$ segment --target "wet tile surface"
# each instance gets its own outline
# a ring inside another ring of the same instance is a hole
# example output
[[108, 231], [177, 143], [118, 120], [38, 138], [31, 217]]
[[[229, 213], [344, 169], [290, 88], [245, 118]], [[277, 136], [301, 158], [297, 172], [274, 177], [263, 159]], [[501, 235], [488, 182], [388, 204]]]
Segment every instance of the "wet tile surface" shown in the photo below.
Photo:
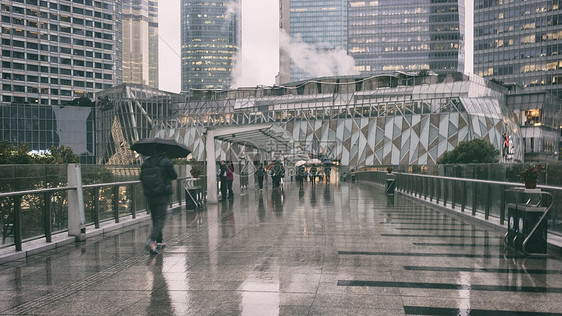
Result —
[[143, 249], [151, 224], [146, 223], [46, 252], [21, 260], [0, 265], [0, 315], [369, 315], [555, 315], [562, 312], [562, 256], [560, 250], [551, 248], [549, 258], [526, 258], [504, 246], [500, 234], [480, 228], [402, 196], [387, 197], [382, 189], [364, 183], [306, 186], [302, 192], [288, 182], [284, 192], [273, 191], [268, 186], [262, 193], [252, 190], [244, 191], [232, 201], [211, 205], [203, 212], [177, 211], [169, 215], [164, 231], [168, 245], [159, 255], [151, 256]]

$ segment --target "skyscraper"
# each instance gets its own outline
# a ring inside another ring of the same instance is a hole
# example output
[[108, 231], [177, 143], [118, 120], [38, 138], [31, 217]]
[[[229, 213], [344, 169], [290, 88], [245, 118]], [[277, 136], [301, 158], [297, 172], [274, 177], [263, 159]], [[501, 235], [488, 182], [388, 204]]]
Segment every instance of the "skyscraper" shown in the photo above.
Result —
[[[327, 0], [323, 1], [303, 0], [280, 0], [280, 28], [290, 35], [292, 44], [295, 40], [314, 45], [315, 52], [343, 47], [354, 64], [353, 73], [341, 73], [337, 75], [354, 74], [377, 74], [398, 71], [418, 72], [422, 70], [431, 70], [439, 73], [448, 72], [471, 72], [465, 68], [465, 30], [472, 27], [465, 18], [464, 1], [452, 0], [378, 0], [374, 1], [352, 0]], [[324, 65], [312, 63], [303, 63], [305, 68], [300, 68], [296, 62], [302, 54], [291, 47], [287, 50], [281, 40], [280, 55], [280, 83], [313, 78], [315, 71], [312, 67], [321, 67]], [[335, 64], [342, 60], [342, 56], [336, 55], [334, 59], [327, 59], [329, 63]]]
[[523, 1], [475, 0], [474, 21], [475, 26], [474, 39], [474, 62], [475, 74], [505, 83], [514, 83], [524, 87], [526, 92], [547, 91], [562, 98], [562, 28], [560, 18], [560, 0], [531, 0]]
[[158, 0], [123, 0], [122, 11], [123, 64], [123, 82], [148, 85], [158, 89]]
[[463, 1], [453, 0], [385, 0], [371, 1], [349, 0], [348, 17], [348, 54], [354, 58], [357, 70], [363, 74], [380, 73], [395, 71], [410, 71], [417, 72], [424, 69], [439, 72], [464, 72], [464, 8]]
[[[347, 49], [347, 0], [280, 0], [280, 27], [283, 33], [280, 50], [280, 72], [279, 81], [282, 83], [298, 81], [308, 79], [322, 75], [334, 75], [334, 73], [323, 74], [314, 69], [315, 65], [311, 60], [315, 59], [314, 55], [325, 55], [336, 49], [340, 49], [345, 53]], [[290, 36], [291, 42], [282, 39], [286, 35]], [[331, 57], [330, 62], [337, 64], [337, 59]]]
[[182, 92], [189, 92], [193, 89], [229, 89], [231, 81], [231, 75], [235, 59], [240, 47], [240, 0], [216, 0], [212, 1], [192, 0], [182, 0], [181, 17], [182, 72], [181, 77], [182, 83], [181, 88]]
[[1, 88], [2, 102], [26, 103], [52, 105], [65, 104], [77, 97], [86, 96], [93, 99], [93, 91], [109, 88], [121, 82], [120, 11], [121, 1], [95, 1], [91, 0], [57, 1], [29, 0], [25, 1], [3, 1], [0, 7], [2, 31], [0, 35], [2, 42], [2, 69]]

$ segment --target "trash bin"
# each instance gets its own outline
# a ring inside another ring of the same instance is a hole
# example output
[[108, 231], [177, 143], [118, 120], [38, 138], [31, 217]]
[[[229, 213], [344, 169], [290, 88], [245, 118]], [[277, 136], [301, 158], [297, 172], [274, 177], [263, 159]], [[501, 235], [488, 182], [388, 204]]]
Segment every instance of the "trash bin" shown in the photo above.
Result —
[[[517, 225], [516, 235], [514, 241], [515, 247], [526, 253], [547, 254], [547, 221], [544, 220], [539, 223], [543, 215], [547, 211], [547, 207], [542, 207], [523, 205], [517, 205], [516, 219]], [[534, 232], [535, 225], [537, 226]]]
[[186, 209], [191, 210], [195, 210], [200, 207], [200, 202], [201, 190], [197, 188], [191, 188], [185, 190], [186, 202]]
[[504, 238], [505, 243], [508, 245], [515, 247], [514, 242], [514, 240], [517, 234], [518, 226], [518, 222], [517, 220], [518, 216], [517, 205], [512, 203], [508, 203], [507, 206], [507, 225], [508, 225], [506, 234]]
[[393, 195], [395, 190], [395, 178], [387, 178], [386, 181], [386, 194], [391, 195]]

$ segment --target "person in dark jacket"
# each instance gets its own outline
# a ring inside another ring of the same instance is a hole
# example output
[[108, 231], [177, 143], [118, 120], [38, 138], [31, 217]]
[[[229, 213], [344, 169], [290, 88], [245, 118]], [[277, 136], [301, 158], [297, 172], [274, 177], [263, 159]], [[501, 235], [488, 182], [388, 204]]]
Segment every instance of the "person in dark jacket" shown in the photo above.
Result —
[[145, 247], [153, 254], [158, 254], [157, 248], [161, 248], [166, 246], [166, 244], [163, 240], [162, 232], [165, 222], [169, 197], [173, 193], [171, 181], [177, 179], [177, 174], [174, 169], [172, 161], [167, 157], [165, 152], [161, 152], [150, 157], [144, 161], [141, 167], [141, 181], [143, 181], [143, 169], [148, 167], [157, 165], [160, 169], [160, 175], [164, 178], [163, 181], [166, 187], [166, 192], [158, 195], [147, 195], [148, 205], [150, 211], [152, 222], [152, 228], [150, 236]]
[[315, 182], [317, 174], [317, 167], [313, 165], [310, 169], [309, 171], [310, 175], [310, 180], [313, 186], [315, 183]]
[[299, 185], [299, 189], [303, 189], [304, 182], [307, 176], [306, 169], [304, 165], [301, 165], [297, 167], [297, 177]]
[[256, 174], [260, 191], [264, 190], [263, 189], [263, 186], [264, 178], [266, 175], [267, 174], [263, 164], [260, 163], [260, 164], [257, 170], [256, 169]]
[[281, 179], [284, 177], [285, 173], [285, 169], [280, 161], [276, 161], [274, 165], [271, 170], [271, 174], [273, 186], [273, 189], [280, 188]]
[[227, 179], [227, 185], [228, 197], [229, 199], [233, 199], [234, 197], [234, 193], [232, 188], [234, 177], [234, 167], [232, 163], [229, 163], [226, 175]]
[[221, 161], [220, 165], [219, 174], [220, 183], [221, 199], [220, 201], [226, 201], [227, 197], [227, 186], [228, 188], [227, 179], [227, 173], [228, 169], [226, 165], [225, 161]]

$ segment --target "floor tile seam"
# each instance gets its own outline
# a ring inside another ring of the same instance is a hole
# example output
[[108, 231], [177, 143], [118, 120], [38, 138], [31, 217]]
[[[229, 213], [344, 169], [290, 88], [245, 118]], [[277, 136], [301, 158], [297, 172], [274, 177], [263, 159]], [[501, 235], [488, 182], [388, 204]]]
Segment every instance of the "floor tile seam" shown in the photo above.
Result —
[[[484, 268], [462, 267], [457, 267], [457, 268], [446, 266], [448, 267], [430, 266], [403, 266], [404, 270], [409, 271], [416, 271], [439, 272], [466, 272], [489, 273], [523, 273], [531, 275], [532, 274], [558, 274], [562, 275], [562, 270], [557, 270], [543, 269], [545, 270], [534, 269], [524, 270], [520, 269], [498, 268]], [[545, 273], [539, 272], [544, 271]], [[472, 269], [473, 271], [469, 271]]]
[[[502, 284], [477, 284], [449, 283], [427, 282], [387, 281], [355, 280], [337, 280], [338, 286], [355, 286], [378, 287], [385, 287], [405, 289], [445, 290], [450, 290], [454, 291], [461, 290], [477, 291], [506, 292], [530, 293], [545, 294], [549, 293], [554, 294], [562, 293], [562, 287], [529, 286]], [[520, 291], [522, 290], [530, 290], [528, 291]]]
[[500, 315], [526, 315], [528, 316], [532, 315], [537, 316], [551, 316], [562, 315], [561, 313], [551, 312], [538, 312], [524, 311], [502, 308], [492, 305], [493, 309], [484, 309], [480, 308], [476, 309], [472, 308], [436, 307], [430, 307], [409, 305], [405, 305], [404, 308], [406, 315], [414, 314], [415, 315], [462, 315], [469, 314], [481, 315], [494, 313]]

